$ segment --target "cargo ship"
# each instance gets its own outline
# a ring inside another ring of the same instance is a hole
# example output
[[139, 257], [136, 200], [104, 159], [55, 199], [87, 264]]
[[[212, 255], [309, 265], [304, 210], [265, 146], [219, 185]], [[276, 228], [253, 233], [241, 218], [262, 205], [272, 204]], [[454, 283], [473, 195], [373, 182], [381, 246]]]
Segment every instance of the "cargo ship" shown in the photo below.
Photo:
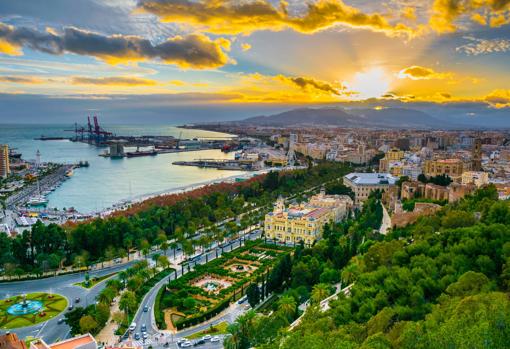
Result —
[[154, 156], [158, 154], [159, 153], [155, 150], [153, 150], [141, 151], [138, 150], [134, 152], [127, 152], [125, 153], [126, 157], [130, 158], [133, 157], [152, 156]]

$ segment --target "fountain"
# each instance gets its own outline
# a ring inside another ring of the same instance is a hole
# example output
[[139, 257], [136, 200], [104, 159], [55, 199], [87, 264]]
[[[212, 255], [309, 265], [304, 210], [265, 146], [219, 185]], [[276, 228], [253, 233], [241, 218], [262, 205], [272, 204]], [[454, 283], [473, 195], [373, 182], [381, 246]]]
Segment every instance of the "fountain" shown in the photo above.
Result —
[[22, 294], [22, 301], [18, 303], [14, 304], [7, 309], [7, 313], [11, 315], [20, 316], [22, 315], [33, 314], [39, 311], [43, 307], [43, 303], [41, 301], [33, 300], [27, 300], [26, 294]]

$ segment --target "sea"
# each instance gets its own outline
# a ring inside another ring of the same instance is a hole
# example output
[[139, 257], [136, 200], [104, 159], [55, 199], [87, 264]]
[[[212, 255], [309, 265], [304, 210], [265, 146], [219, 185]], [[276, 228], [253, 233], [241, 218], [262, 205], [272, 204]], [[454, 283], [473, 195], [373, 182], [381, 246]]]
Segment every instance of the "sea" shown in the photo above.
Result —
[[[89, 161], [90, 167], [75, 168], [72, 176], [48, 196], [48, 207], [61, 209], [74, 207], [78, 212], [86, 214], [104, 211], [123, 201], [130, 200], [138, 200], [145, 197], [180, 190], [197, 184], [229, 177], [247, 175], [242, 171], [231, 171], [172, 165], [176, 161], [187, 161], [199, 159], [233, 159], [234, 155], [215, 150], [194, 151], [133, 158], [113, 159], [98, 156], [106, 151], [108, 147], [98, 147], [84, 143], [65, 140], [48, 141], [34, 140], [42, 135], [56, 137], [70, 137], [74, 134], [65, 130], [73, 130], [75, 125], [26, 125], [0, 124], [0, 144], [7, 144], [22, 154], [22, 159], [35, 160], [39, 150], [41, 162], [51, 162], [71, 164], [81, 161]], [[230, 139], [233, 135], [202, 130], [183, 129], [167, 125], [101, 125], [104, 129], [118, 135], [132, 136], [149, 135], [180, 137], [181, 133], [183, 139], [203, 138], [212, 139]]]

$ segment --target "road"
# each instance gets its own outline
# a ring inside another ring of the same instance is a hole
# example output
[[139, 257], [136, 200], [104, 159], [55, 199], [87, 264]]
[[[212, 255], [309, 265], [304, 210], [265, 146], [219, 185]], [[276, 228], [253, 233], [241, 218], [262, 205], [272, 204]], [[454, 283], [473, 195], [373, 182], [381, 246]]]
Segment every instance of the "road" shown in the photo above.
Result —
[[[142, 301], [133, 321], [137, 324], [134, 333], [141, 333], [142, 326], [145, 325], [150, 339], [146, 341], [141, 340], [135, 341], [134, 345], [153, 345], [151, 346], [161, 345], [166, 342], [175, 342], [179, 339], [201, 331], [209, 327], [211, 323], [200, 325], [191, 329], [181, 331], [177, 334], [168, 337], [169, 333], [164, 333], [158, 330], [155, 320], [154, 313], [154, 305], [157, 294], [160, 288], [164, 286], [169, 281], [179, 277], [188, 272], [186, 267], [183, 274], [181, 270], [177, 270], [177, 275], [173, 273], [156, 284], [146, 295]], [[192, 259], [194, 264], [204, 264], [208, 261], [216, 259], [216, 255], [221, 256], [221, 246], [215, 245], [209, 251], [198, 256]], [[224, 321], [233, 322], [237, 316], [243, 312], [243, 305], [233, 304], [228, 312], [213, 321], [212, 323], [218, 323]], [[242, 246], [239, 238], [223, 245], [224, 252], [229, 252]], [[254, 230], [253, 232], [246, 234], [246, 240], [255, 240], [261, 236], [261, 230]], [[222, 348], [222, 342], [218, 343], [213, 343], [207, 342], [209, 348]], [[157, 341], [155, 338], [161, 338], [162, 333], [166, 335], [164, 343], [162, 340]], [[175, 256], [177, 260], [181, 256], [181, 252]], [[143, 311], [146, 306], [148, 311]]]
[[[82, 287], [73, 285], [73, 284], [84, 281], [85, 272], [72, 274], [53, 277], [43, 279], [0, 283], [0, 299], [22, 294], [27, 293], [40, 292], [57, 293], [67, 298], [68, 304], [72, 304], [82, 306], [86, 306], [94, 302], [96, 297], [104, 287], [106, 279], [89, 290]], [[46, 322], [32, 326], [15, 329], [9, 331], [17, 334], [20, 338], [24, 338], [28, 336], [43, 338], [47, 343], [52, 343], [60, 339], [66, 338], [69, 333], [69, 328], [66, 323], [58, 324], [58, 319], [64, 316], [62, 314]], [[118, 272], [127, 268], [137, 261], [131, 261], [131, 262], [94, 271], [89, 271], [90, 277], [100, 277], [112, 273]], [[74, 303], [77, 296], [81, 299], [79, 304]], [[5, 333], [5, 330], [0, 330], [0, 334]], [[69, 311], [66, 308], [65, 312]]]

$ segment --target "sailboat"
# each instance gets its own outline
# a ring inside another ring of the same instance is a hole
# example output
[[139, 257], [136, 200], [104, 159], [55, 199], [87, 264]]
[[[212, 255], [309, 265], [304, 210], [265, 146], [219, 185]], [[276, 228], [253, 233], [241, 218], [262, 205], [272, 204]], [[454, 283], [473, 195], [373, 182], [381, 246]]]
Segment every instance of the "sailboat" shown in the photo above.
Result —
[[48, 201], [45, 196], [41, 195], [40, 184], [39, 185], [39, 180], [37, 177], [37, 191], [38, 195], [32, 197], [28, 200], [28, 204], [32, 206], [40, 206], [45, 205], [49, 202]]

